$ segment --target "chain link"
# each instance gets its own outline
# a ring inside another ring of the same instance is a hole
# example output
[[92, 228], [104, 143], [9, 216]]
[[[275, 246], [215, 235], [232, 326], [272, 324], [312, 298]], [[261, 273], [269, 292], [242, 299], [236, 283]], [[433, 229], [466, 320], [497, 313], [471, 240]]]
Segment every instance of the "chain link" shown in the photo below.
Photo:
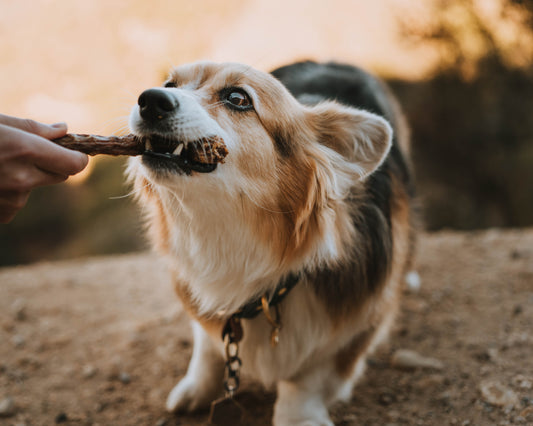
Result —
[[239, 346], [238, 344], [242, 337], [242, 326], [239, 319], [231, 318], [228, 322], [223, 332], [223, 336], [225, 348], [226, 358], [225, 368], [224, 387], [227, 398], [232, 398], [239, 388], [240, 384], [240, 371], [242, 363], [241, 359], [239, 357]]

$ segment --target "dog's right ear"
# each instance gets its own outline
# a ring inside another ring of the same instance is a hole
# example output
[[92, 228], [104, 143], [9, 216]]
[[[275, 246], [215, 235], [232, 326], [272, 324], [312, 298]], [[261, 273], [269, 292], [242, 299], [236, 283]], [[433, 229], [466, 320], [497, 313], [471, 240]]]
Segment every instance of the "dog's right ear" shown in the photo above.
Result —
[[392, 129], [388, 122], [380, 116], [361, 110], [344, 106], [334, 102], [324, 102], [310, 109], [310, 124], [319, 143], [335, 151], [353, 166], [362, 179], [376, 170], [384, 160], [392, 144]]

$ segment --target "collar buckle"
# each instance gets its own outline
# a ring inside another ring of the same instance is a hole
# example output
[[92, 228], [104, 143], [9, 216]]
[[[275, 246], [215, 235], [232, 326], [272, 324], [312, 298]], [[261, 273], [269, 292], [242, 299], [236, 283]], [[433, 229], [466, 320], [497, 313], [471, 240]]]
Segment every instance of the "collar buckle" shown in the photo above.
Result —
[[[275, 320], [270, 311], [270, 306], [266, 294], [261, 298], [262, 308], [263, 312], [267, 320], [272, 327], [271, 336], [271, 346], [274, 347], [279, 343], [279, 334], [281, 330], [281, 325], [280, 314], [279, 303], [274, 305], [275, 311]], [[284, 288], [284, 293], [286, 292], [286, 288]]]

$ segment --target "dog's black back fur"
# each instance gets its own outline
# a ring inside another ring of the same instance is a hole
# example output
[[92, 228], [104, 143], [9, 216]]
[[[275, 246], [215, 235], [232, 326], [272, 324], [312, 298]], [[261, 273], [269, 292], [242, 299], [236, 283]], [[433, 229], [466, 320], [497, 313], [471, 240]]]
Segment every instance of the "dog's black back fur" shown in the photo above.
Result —
[[393, 199], [392, 177], [400, 181], [410, 200], [414, 195], [413, 184], [408, 166], [397, 142], [398, 120], [390, 103], [390, 97], [382, 83], [361, 69], [348, 65], [333, 63], [318, 64], [307, 60], [273, 70], [272, 75], [280, 80], [295, 97], [305, 103], [316, 103], [327, 100], [333, 100], [343, 104], [365, 110], [384, 117], [391, 125], [394, 132], [392, 148], [383, 164], [365, 181], [366, 191], [366, 200], [352, 203], [356, 208], [353, 213], [354, 224], [361, 238], [360, 245], [352, 253], [352, 262], [343, 266], [315, 271], [312, 278], [320, 295], [334, 300], [337, 309], [347, 308], [363, 301], [366, 295], [375, 291], [385, 280], [391, 267], [392, 257], [391, 203]]

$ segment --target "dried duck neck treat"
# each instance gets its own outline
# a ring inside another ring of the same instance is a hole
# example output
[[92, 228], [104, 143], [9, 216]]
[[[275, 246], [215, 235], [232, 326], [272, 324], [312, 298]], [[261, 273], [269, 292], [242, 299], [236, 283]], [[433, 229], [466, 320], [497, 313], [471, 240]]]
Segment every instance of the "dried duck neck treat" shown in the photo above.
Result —
[[[105, 136], [82, 134], [68, 134], [65, 136], [54, 140], [54, 142], [64, 147], [82, 152], [91, 155], [104, 154], [117, 156], [122, 155], [134, 156], [143, 154], [146, 151], [153, 149], [151, 146], [147, 150], [146, 146], [147, 138], [142, 138], [131, 134], [124, 136]], [[228, 152], [224, 141], [218, 135], [188, 143], [188, 150], [192, 160], [199, 163], [208, 164], [222, 163]]]
[[54, 140], [54, 142], [64, 147], [82, 152], [89, 155], [105, 154], [110, 155], [128, 155], [133, 156], [142, 154], [144, 151], [144, 145], [139, 138], [133, 135], [121, 136], [104, 136], [81, 134], [68, 134], [65, 136]]

